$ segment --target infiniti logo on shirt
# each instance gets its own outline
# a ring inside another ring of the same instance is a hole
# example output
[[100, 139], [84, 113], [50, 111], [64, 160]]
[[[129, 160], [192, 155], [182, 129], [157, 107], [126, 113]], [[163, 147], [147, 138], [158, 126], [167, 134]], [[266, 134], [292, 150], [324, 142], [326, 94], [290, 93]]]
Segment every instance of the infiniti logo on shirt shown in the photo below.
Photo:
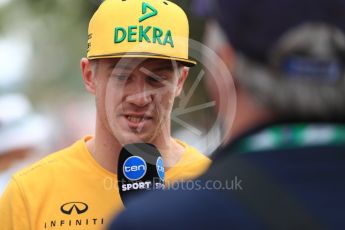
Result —
[[[97, 226], [104, 225], [104, 218], [101, 216], [90, 216], [92, 212], [86, 213], [88, 210], [88, 204], [82, 202], [76, 201], [74, 202], [69, 202], [62, 205], [61, 204], [60, 211], [63, 213], [70, 216], [65, 216], [65, 218], [50, 218], [44, 221], [43, 224], [44, 229], [62, 229], [60, 228], [67, 229], [85, 229], [81, 226]], [[57, 215], [55, 214], [50, 216], [53, 217]], [[81, 216], [84, 213], [86, 214]]]
[[70, 215], [74, 212], [76, 212], [78, 215], [84, 213], [88, 210], [88, 205], [82, 202], [70, 202], [62, 205], [60, 209], [64, 214]]

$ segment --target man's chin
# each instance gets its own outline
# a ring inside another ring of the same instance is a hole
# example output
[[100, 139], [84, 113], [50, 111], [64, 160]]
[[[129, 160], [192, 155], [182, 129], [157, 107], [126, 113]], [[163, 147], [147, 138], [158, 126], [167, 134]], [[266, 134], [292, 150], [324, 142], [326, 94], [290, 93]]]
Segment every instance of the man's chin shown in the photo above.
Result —
[[123, 145], [134, 143], [151, 143], [153, 140], [153, 138], [151, 134], [149, 133], [124, 133], [126, 134], [121, 134], [121, 136], [119, 137], [116, 136], [116, 137], [120, 142]]

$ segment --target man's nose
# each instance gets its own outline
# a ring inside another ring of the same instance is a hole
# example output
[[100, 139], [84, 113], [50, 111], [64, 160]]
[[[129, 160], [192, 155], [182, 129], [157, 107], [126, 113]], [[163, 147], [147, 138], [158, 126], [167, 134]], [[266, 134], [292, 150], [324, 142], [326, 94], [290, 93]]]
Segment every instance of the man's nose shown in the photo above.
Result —
[[128, 89], [129, 91], [126, 97], [126, 101], [129, 103], [133, 104], [140, 107], [143, 107], [147, 105], [153, 101], [153, 93], [151, 88], [151, 91], [148, 87], [147, 88], [145, 83], [142, 79], [132, 83], [134, 84], [132, 84]]

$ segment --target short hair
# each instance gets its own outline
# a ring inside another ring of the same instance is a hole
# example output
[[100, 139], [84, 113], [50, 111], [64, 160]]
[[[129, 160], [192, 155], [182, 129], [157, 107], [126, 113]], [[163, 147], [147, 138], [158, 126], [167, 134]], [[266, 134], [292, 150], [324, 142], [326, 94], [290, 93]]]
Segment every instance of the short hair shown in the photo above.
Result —
[[[268, 62], [260, 62], [237, 50], [235, 60], [233, 73], [236, 84], [250, 94], [252, 99], [267, 109], [277, 114], [281, 120], [345, 120], [345, 36], [342, 31], [335, 27], [321, 23], [306, 23], [287, 31], [275, 45], [269, 55], [270, 59]], [[211, 21], [208, 25], [208, 36], [206, 36], [206, 43], [211, 49], [218, 50], [222, 48], [222, 44], [229, 42], [226, 33], [215, 21]], [[288, 66], [291, 60], [296, 62], [297, 66]], [[306, 73], [302, 66], [298, 66], [301, 63], [309, 69]]]
[[298, 119], [296, 120], [304, 119], [339, 120], [344, 119], [345, 115], [345, 36], [339, 29], [325, 24], [315, 23], [307, 23], [289, 31], [282, 37], [272, 51], [271, 56], [271, 61], [268, 63], [261, 63], [253, 61], [246, 56], [240, 53], [236, 58], [235, 73], [237, 79], [241, 86], [251, 93], [258, 102], [277, 113], [281, 118]]

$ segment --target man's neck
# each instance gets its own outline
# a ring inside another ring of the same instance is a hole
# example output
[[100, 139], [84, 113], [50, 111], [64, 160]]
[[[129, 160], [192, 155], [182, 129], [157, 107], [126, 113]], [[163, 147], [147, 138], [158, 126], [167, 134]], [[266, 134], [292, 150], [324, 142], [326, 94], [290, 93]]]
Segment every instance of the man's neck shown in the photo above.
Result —
[[169, 135], [169, 140], [168, 145], [160, 145], [156, 144], [156, 146], [159, 150], [162, 156], [166, 170], [167, 169], [171, 168], [176, 165], [181, 158], [184, 152], [185, 152], [185, 148]]
[[111, 172], [115, 174], [117, 173], [117, 171], [118, 157], [122, 147], [116, 139], [109, 135], [104, 135], [104, 132], [97, 132], [97, 128], [96, 130], [95, 137], [87, 142], [86, 144], [89, 151], [93, 157], [102, 167]]

